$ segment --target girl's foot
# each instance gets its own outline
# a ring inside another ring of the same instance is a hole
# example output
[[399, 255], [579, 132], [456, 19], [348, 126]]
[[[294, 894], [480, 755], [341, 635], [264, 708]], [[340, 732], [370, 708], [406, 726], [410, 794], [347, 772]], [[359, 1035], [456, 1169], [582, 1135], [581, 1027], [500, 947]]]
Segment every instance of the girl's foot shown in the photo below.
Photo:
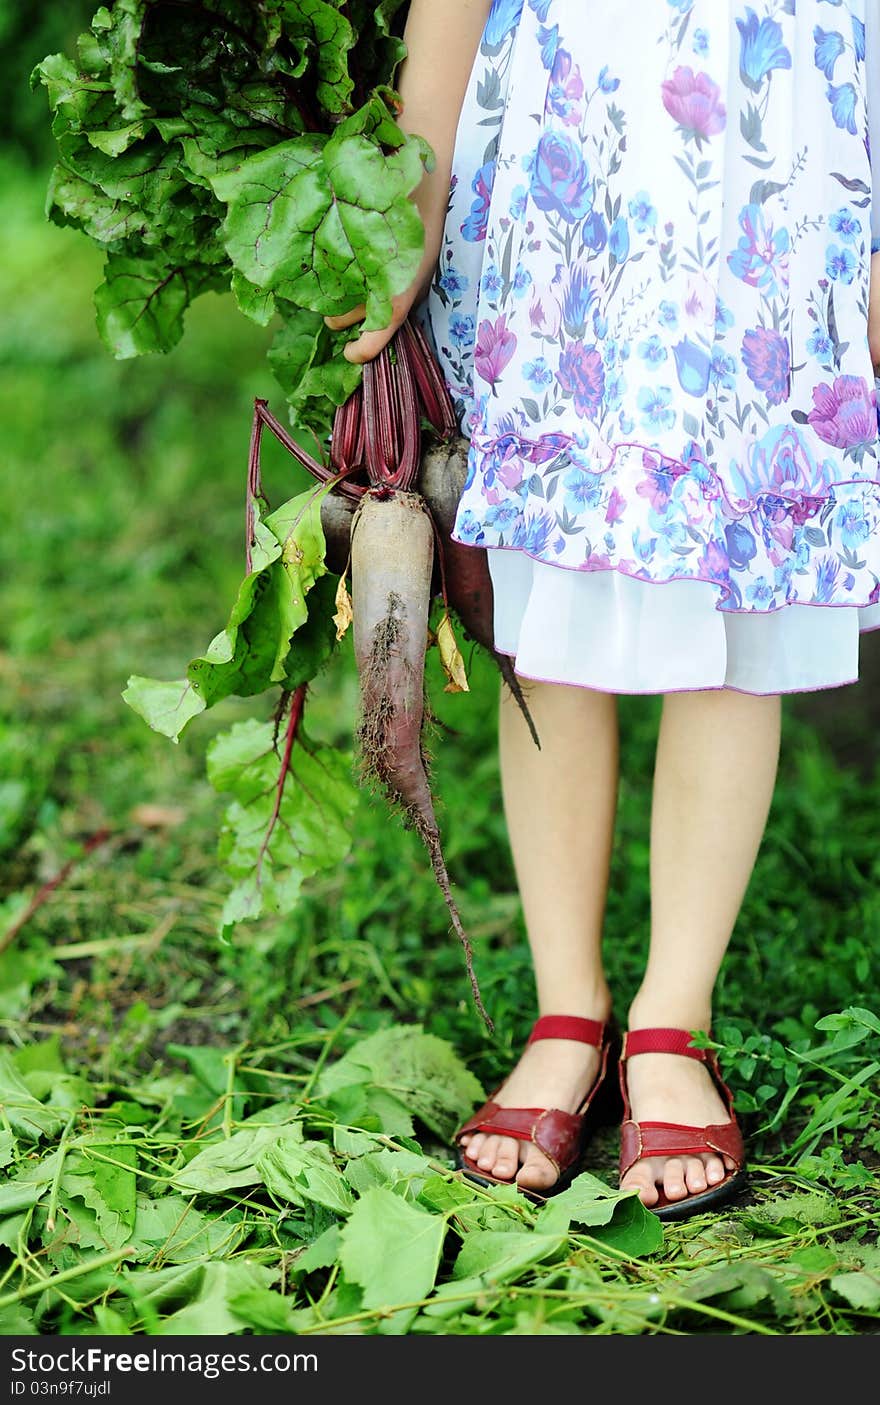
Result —
[[[729, 1122], [729, 1114], [706, 1066], [696, 1060], [666, 1053], [640, 1053], [638, 1057], [626, 1061], [626, 1078], [633, 1120], [640, 1122], [667, 1122], [699, 1127], [723, 1124]], [[638, 1190], [642, 1203], [649, 1208], [657, 1204], [661, 1190], [668, 1201], [680, 1201], [718, 1185], [734, 1167], [732, 1160], [725, 1156], [707, 1154], [698, 1156], [645, 1158], [636, 1162], [621, 1180], [621, 1188]], [[672, 1021], [639, 1019], [638, 1024], [632, 1023], [630, 1028], [669, 1027]], [[698, 1023], [676, 1022], [677, 1027], [706, 1028]]]
[[[596, 1081], [600, 1066], [600, 1051], [593, 1047], [570, 1039], [541, 1039], [526, 1048], [515, 1068], [493, 1099], [499, 1106], [521, 1108], [556, 1108], [575, 1113]], [[470, 1159], [483, 1171], [499, 1179], [514, 1181], [525, 1190], [547, 1191], [558, 1179], [558, 1169], [536, 1146], [514, 1138], [477, 1132], [461, 1137], [461, 1144]], [[607, 1018], [607, 1010], [600, 1017]]]

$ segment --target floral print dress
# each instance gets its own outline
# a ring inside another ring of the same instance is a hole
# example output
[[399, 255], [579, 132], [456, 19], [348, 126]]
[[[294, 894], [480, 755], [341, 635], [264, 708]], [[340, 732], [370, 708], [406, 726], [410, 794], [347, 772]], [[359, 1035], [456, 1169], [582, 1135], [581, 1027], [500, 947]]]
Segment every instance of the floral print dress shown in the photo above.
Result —
[[836, 686], [858, 677], [859, 632], [880, 626], [880, 452], [876, 388], [866, 332], [871, 249], [880, 247], [880, 199], [872, 201], [871, 136], [880, 162], [880, 0], [494, 0], [459, 120], [449, 209], [439, 266], [423, 312], [470, 443], [469, 470], [452, 533], [457, 541], [487, 548], [495, 593], [495, 639], [524, 675], [625, 693], [728, 686], [760, 694]]

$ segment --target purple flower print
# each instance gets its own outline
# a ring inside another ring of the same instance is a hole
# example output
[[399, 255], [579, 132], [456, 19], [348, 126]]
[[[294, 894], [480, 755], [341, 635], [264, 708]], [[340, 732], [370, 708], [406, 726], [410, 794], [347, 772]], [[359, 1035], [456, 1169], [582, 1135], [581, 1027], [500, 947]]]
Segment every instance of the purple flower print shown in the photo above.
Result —
[[481, 242], [485, 240], [488, 223], [489, 210], [497, 163], [491, 161], [479, 169], [471, 185], [477, 197], [472, 204], [471, 209], [461, 227], [461, 234], [467, 242]]
[[[742, 505], [754, 502], [764, 495], [771, 494], [785, 499], [787, 511], [796, 513], [796, 520], [806, 521], [807, 517], [798, 518], [802, 504], [814, 501], [820, 503], [827, 494], [834, 474], [833, 465], [828, 461], [817, 460], [814, 454], [809, 433], [794, 423], [769, 428], [763, 438], [751, 444], [745, 461], [731, 460], [728, 467], [733, 497]], [[815, 509], [809, 509], [807, 516], [813, 515]]]
[[770, 299], [788, 286], [789, 276], [788, 269], [790, 242], [788, 230], [784, 228], [776, 232], [768, 222], [763, 207], [757, 204], [750, 204], [742, 209], [739, 220], [743, 233], [736, 249], [728, 257], [728, 264], [733, 274], [750, 286], [758, 288]]
[[530, 161], [532, 199], [539, 209], [546, 212], [555, 212], [571, 223], [584, 219], [592, 206], [593, 190], [588, 169], [578, 145], [565, 133], [548, 130], [541, 137]]
[[745, 331], [742, 344], [742, 356], [749, 378], [759, 391], [764, 392], [770, 405], [779, 405], [790, 397], [790, 354], [788, 342], [776, 330], [762, 327]]
[[493, 388], [513, 356], [517, 345], [517, 339], [514, 333], [507, 328], [506, 313], [494, 321], [484, 320], [479, 323], [474, 358], [477, 375]]
[[623, 518], [627, 500], [621, 493], [619, 489], [615, 486], [612, 490], [608, 502], [605, 518], [606, 523], [610, 525], [614, 525]]
[[636, 489], [637, 495], [646, 499], [656, 513], [662, 514], [668, 506], [674, 482], [669, 475], [660, 469], [657, 457], [645, 451], [642, 458], [642, 463], [646, 475], [638, 484]]
[[523, 444], [523, 453], [530, 463], [539, 466], [556, 458], [565, 453], [571, 447], [568, 435], [549, 433], [543, 435], [537, 440], [527, 446]]
[[582, 114], [580, 104], [584, 94], [584, 85], [578, 66], [572, 67], [571, 55], [563, 49], [558, 49], [553, 65], [548, 92], [548, 101], [550, 109], [568, 125], [578, 125]]
[[729, 574], [730, 566], [728, 553], [724, 545], [718, 540], [711, 540], [706, 545], [700, 561], [698, 570], [701, 578], [717, 581], [724, 581]]
[[567, 344], [560, 357], [559, 366], [559, 384], [566, 393], [573, 395], [575, 411], [579, 417], [595, 419], [601, 407], [605, 389], [605, 371], [601, 356], [595, 346], [585, 347], [582, 342], [572, 341]]
[[485, 480], [497, 478], [504, 487], [510, 490], [517, 490], [524, 476], [523, 465], [524, 461], [517, 435], [512, 434], [499, 438], [494, 447], [494, 464], [492, 469], [485, 470]]
[[695, 74], [689, 66], [679, 66], [671, 77], [662, 84], [662, 98], [664, 106], [685, 133], [686, 137], [693, 138], [699, 146], [702, 141], [724, 130], [726, 123], [726, 110], [721, 100], [720, 87], [705, 73]]
[[849, 375], [836, 378], [831, 386], [824, 384], [813, 389], [814, 409], [807, 415], [807, 421], [822, 441], [838, 449], [849, 450], [865, 449], [876, 442], [878, 433], [876, 394], [863, 378]]
[[541, 284], [533, 287], [529, 309], [529, 322], [535, 332], [541, 336], [555, 340], [559, 332], [562, 320], [562, 310], [554, 289], [551, 285]]

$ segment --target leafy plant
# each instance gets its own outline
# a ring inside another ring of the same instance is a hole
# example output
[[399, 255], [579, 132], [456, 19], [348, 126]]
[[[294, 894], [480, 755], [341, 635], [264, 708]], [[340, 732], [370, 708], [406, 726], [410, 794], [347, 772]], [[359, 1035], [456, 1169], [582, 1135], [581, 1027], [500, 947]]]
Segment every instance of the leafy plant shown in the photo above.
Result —
[[230, 289], [242, 314], [263, 326], [280, 318], [269, 359], [300, 422], [325, 432], [333, 412], [358, 383], [359, 371], [337, 354], [345, 335], [328, 332], [322, 317], [365, 302], [368, 328], [386, 325], [393, 297], [411, 282], [423, 248], [422, 224], [410, 197], [431, 154], [423, 141], [403, 134], [394, 121], [396, 99], [389, 86], [404, 49], [392, 26], [403, 0], [256, 0], [118, 0], [95, 11], [90, 30], [78, 37], [75, 58], [55, 53], [37, 65], [32, 79], [47, 88], [59, 158], [50, 181], [47, 210], [55, 223], [76, 225], [106, 253], [103, 281], [96, 294], [99, 333], [116, 357], [168, 350], [180, 339], [187, 307], [204, 292]]

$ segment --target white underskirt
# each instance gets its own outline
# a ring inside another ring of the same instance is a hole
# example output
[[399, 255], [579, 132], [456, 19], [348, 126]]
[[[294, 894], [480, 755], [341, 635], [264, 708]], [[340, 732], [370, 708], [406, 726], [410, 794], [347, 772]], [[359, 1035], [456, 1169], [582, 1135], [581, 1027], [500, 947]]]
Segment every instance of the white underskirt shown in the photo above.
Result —
[[860, 632], [880, 628], [880, 604], [863, 608], [796, 604], [768, 614], [722, 612], [717, 609], [718, 588], [701, 581], [645, 582], [612, 570], [575, 571], [543, 563], [518, 550], [489, 547], [487, 551], [494, 592], [494, 633], [496, 648], [514, 659], [516, 671], [524, 677], [594, 688], [606, 692], [636, 694], [728, 687], [757, 695], [819, 690], [858, 681]]

